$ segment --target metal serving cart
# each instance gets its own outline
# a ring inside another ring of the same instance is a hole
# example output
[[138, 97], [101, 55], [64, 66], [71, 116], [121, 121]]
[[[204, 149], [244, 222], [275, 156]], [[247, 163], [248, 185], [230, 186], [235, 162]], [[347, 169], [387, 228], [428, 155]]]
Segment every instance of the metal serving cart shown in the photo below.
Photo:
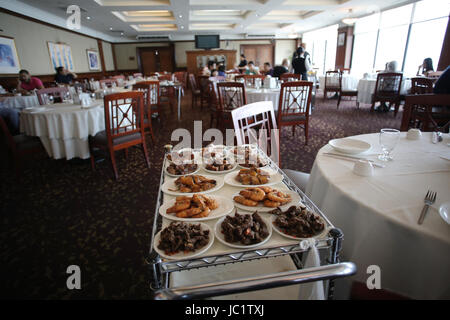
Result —
[[[198, 299], [272, 288], [306, 283], [316, 281], [324, 281], [328, 299], [334, 299], [334, 279], [354, 275], [357, 267], [351, 262], [340, 262], [339, 255], [342, 246], [343, 234], [340, 229], [336, 228], [318, 208], [263, 151], [258, 150], [260, 156], [268, 162], [271, 169], [282, 175], [282, 184], [290, 190], [297, 192], [301, 197], [302, 203], [311, 211], [321, 216], [325, 220], [328, 232], [324, 237], [317, 239], [315, 245], [320, 255], [320, 266], [309, 268], [303, 267], [306, 254], [310, 248], [306, 247], [303, 241], [286, 239], [275, 243], [271, 239], [263, 246], [252, 249], [230, 249], [221, 251], [208, 249], [204, 254], [194, 258], [183, 260], [172, 260], [162, 259], [154, 249], [155, 236], [169, 221], [160, 215], [159, 210], [166, 196], [162, 191], [162, 184], [169, 178], [165, 172], [168, 160], [165, 155], [162, 168], [160, 184], [155, 212], [148, 262], [152, 273], [152, 281], [150, 287], [154, 294], [155, 299]], [[190, 286], [178, 287], [170, 287], [170, 277], [172, 273], [177, 272], [210, 267], [267, 258], [284, 256], [289, 255], [296, 266], [297, 270], [211, 283], [202, 283]], [[204, 175], [204, 172], [200, 171], [196, 174]]]

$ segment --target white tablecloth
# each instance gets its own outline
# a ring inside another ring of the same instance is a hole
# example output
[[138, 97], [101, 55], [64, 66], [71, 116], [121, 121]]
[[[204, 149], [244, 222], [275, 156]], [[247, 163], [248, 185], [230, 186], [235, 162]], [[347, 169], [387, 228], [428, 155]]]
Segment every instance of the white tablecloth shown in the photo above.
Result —
[[247, 102], [248, 104], [263, 101], [272, 101], [274, 109], [274, 112], [278, 110], [279, 99], [280, 93], [280, 89], [262, 89], [246, 88], [245, 91], [246, 89]]
[[[374, 79], [363, 79], [359, 80], [357, 87], [358, 93], [357, 100], [359, 103], [372, 104], [372, 96], [375, 92], [376, 80], [377, 82], [376, 78]], [[407, 95], [410, 90], [412, 85], [410, 79], [403, 79], [402, 82], [400, 94], [403, 95]]]
[[21, 109], [25, 108], [32, 107], [39, 105], [39, 101], [38, 100], [37, 95], [31, 95], [29, 96], [12, 96], [0, 97], [0, 102], [4, 107], [11, 108]]
[[69, 160], [76, 157], [83, 159], [90, 158], [88, 139], [88, 135], [93, 135], [105, 129], [104, 110], [102, 100], [96, 100], [87, 108], [82, 108], [81, 106], [67, 103], [63, 104], [48, 105], [32, 110], [24, 110], [21, 114], [21, 122], [20, 120], [21, 132], [31, 136], [38, 136], [41, 140], [50, 158], [59, 159], [65, 158]]
[[[356, 77], [352, 75], [348, 74], [343, 74], [342, 77], [342, 90], [347, 91], [352, 91], [357, 89], [359, 79]], [[321, 89], [324, 90], [325, 86], [325, 76], [319, 76], [319, 84]], [[338, 85], [338, 77], [331, 77], [331, 81], [336, 80], [336, 85]]]
[[[444, 141], [437, 144], [431, 144], [431, 134], [425, 133], [421, 140], [415, 141], [407, 140], [403, 132], [399, 142], [393, 152], [394, 161], [388, 162], [386, 168], [376, 168], [374, 177], [360, 177], [352, 172], [354, 162], [327, 157], [320, 154], [333, 150], [327, 145], [320, 150], [313, 167], [307, 189], [307, 194], [325, 214], [344, 231], [343, 260], [357, 263], [358, 273], [353, 279], [365, 283], [369, 275], [366, 272], [368, 266], [377, 264], [381, 269], [381, 288], [419, 299], [450, 299], [450, 226], [439, 217], [438, 211], [441, 204], [450, 201], [450, 161], [442, 159], [439, 155], [450, 155], [450, 149], [447, 145], [450, 141], [449, 135], [445, 135]], [[424, 204], [423, 200], [428, 190], [437, 191], [437, 201], [429, 210], [423, 224], [418, 226], [417, 221]], [[380, 152], [378, 133], [356, 137], [372, 144], [372, 149], [367, 157], [376, 159], [375, 153]]]

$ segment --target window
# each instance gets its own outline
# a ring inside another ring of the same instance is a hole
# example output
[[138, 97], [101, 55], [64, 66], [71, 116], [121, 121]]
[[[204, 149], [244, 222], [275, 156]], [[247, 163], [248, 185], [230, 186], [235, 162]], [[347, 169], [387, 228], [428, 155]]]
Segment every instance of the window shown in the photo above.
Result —
[[403, 71], [406, 77], [415, 76], [419, 65], [426, 58], [432, 58], [435, 70], [439, 59], [448, 21], [448, 15], [450, 11], [450, 0], [423, 0], [412, 4], [385, 11], [380, 14], [374, 14], [360, 19], [355, 23], [352, 65], [352, 73], [358, 76], [378, 70], [384, 70], [387, 62], [396, 61], [399, 71]]
[[334, 70], [335, 66], [336, 53], [337, 45], [337, 33], [338, 25], [332, 25], [334, 26], [327, 27], [303, 34], [302, 41], [307, 44], [307, 50], [311, 56], [312, 68], [317, 69], [318, 74], [324, 74], [328, 70]]

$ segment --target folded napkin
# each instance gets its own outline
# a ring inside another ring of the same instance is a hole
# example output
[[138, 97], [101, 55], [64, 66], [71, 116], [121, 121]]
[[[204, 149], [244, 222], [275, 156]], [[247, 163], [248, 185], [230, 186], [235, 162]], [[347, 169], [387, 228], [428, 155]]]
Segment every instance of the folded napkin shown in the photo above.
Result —
[[[300, 285], [299, 300], [324, 300], [325, 298], [323, 283], [323, 281], [316, 281]], [[312, 238], [301, 241], [300, 246], [304, 249], [310, 248], [307, 254], [306, 260], [304, 266], [305, 270], [306, 268], [319, 267], [320, 265], [320, 258], [318, 250], [316, 247], [316, 240]]]

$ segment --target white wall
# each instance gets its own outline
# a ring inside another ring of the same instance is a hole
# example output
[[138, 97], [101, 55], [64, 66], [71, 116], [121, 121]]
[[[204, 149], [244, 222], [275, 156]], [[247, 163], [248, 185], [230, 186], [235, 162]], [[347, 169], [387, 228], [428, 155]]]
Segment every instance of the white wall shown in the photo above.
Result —
[[21, 68], [26, 69], [33, 75], [53, 74], [55, 71], [51, 63], [47, 43], [48, 41], [55, 42], [62, 42], [70, 45], [72, 51], [74, 66], [74, 71], [79, 73], [90, 72], [88, 65], [86, 49], [98, 50], [97, 40], [92, 38], [87, 37], [23, 19], [4, 13], [0, 13], [0, 29], [4, 29], [0, 34], [14, 38], [20, 62]]
[[105, 69], [107, 71], [114, 71], [115, 69], [114, 64], [113, 51], [112, 46], [110, 43], [102, 41], [103, 55], [104, 53]]

